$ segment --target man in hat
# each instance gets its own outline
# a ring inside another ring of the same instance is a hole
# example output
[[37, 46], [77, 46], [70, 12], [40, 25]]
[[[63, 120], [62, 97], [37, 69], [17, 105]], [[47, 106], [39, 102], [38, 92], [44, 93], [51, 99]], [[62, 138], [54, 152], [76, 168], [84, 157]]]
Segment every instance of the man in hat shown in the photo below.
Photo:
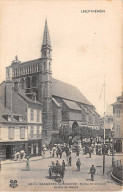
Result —
[[55, 162], [53, 161], [52, 160], [51, 166], [55, 166]]
[[77, 171], [81, 171], [80, 170], [81, 163], [79, 157], [76, 163], [77, 169]]
[[65, 161], [63, 159], [62, 164], [62, 170], [65, 171]]
[[69, 166], [71, 166], [71, 164], [72, 158], [70, 154], [69, 159]]
[[90, 167], [91, 180], [94, 181], [94, 176], [96, 172], [96, 170], [93, 164], [91, 168]]

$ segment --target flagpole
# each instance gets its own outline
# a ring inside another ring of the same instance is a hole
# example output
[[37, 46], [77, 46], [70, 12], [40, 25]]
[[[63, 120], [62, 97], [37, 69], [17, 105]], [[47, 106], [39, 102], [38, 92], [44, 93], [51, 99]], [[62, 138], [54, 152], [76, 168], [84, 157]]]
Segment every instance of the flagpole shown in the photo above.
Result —
[[104, 77], [104, 134], [103, 147], [103, 176], [105, 172], [105, 74]]

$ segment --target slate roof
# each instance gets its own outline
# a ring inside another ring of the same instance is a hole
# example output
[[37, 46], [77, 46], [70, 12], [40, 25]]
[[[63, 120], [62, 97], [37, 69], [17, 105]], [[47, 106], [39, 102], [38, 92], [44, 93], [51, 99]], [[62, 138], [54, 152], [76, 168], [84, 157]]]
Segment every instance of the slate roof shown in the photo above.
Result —
[[87, 110], [81, 103], [80, 107], [87, 113], [89, 112]]
[[96, 114], [88, 107], [88, 110], [94, 115]]
[[[0, 105], [0, 123], [9, 123], [10, 125], [10, 123], [14, 124], [12, 123], [16, 124], [20, 124], [27, 123], [27, 122], [24, 118], [23, 121], [19, 121], [14, 118], [13, 116], [15, 116], [15, 114], [12, 113], [11, 112], [11, 111], [6, 108], [5, 107], [1, 102]], [[11, 117], [11, 121], [8, 121], [5, 116], [7, 116], [7, 115]], [[16, 114], [16, 115], [21, 116], [20, 115], [20, 114]]]
[[0, 104], [0, 114], [4, 114], [11, 115], [11, 111], [6, 108], [5, 107], [1, 102]]
[[63, 82], [53, 78], [52, 81], [52, 95], [55, 96], [60, 97], [65, 99], [74, 101], [89, 105], [92, 105], [80, 91], [74, 86]]
[[68, 106], [69, 109], [81, 111], [81, 109], [77, 104], [76, 102], [71, 101], [63, 99], [64, 103]]
[[113, 105], [121, 105], [122, 103], [118, 101], [112, 104]]
[[55, 98], [52, 98], [53, 101], [57, 106], [58, 107], [60, 108], [61, 106], [57, 101]]

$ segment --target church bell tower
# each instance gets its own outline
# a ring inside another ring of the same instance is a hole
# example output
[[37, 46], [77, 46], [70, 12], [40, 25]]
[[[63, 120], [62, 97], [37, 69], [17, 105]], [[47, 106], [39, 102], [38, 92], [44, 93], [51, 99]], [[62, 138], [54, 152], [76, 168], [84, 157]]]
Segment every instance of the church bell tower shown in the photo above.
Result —
[[51, 53], [52, 52], [50, 39], [48, 27], [47, 22], [47, 20], [45, 20], [45, 25], [44, 29], [43, 40], [41, 50], [41, 57], [42, 63], [41, 70], [42, 68], [41, 75], [41, 101], [43, 105], [43, 114], [42, 112], [43, 120], [43, 137], [47, 139], [51, 138], [52, 128], [52, 75], [51, 64], [52, 60]]

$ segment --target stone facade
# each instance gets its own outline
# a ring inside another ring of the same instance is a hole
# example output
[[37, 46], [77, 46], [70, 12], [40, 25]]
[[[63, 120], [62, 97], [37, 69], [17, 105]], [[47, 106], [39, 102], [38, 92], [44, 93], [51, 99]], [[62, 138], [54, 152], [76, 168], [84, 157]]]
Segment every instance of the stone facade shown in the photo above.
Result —
[[42, 133], [44, 139], [50, 140], [53, 129], [58, 131], [61, 126], [68, 125], [72, 128], [72, 125], [76, 123], [80, 126], [88, 126], [94, 128], [99, 128], [99, 115], [96, 113], [95, 108], [77, 88], [68, 84], [62, 82], [52, 78], [52, 51], [47, 21], [45, 21], [45, 25], [41, 50], [41, 58], [22, 63], [19, 61], [17, 56], [10, 66], [6, 67], [6, 80], [12, 80], [19, 83], [19, 87], [25, 90], [25, 94], [30, 98], [34, 100], [36, 99], [43, 104], [43, 108], [42, 117], [43, 125], [43, 129]]
[[10, 81], [5, 81], [0, 84], [0, 150], [2, 147], [2, 155], [0, 152], [0, 157], [1, 159], [1, 155], [3, 160], [11, 158], [15, 151], [20, 152], [21, 150], [25, 150], [26, 154], [30, 156], [34, 156], [41, 155], [42, 139], [42, 104], [36, 100], [32, 100], [26, 96], [23, 90], [17, 87], [18, 86], [16, 82]]
[[116, 151], [119, 152], [123, 151], [123, 93], [122, 96], [117, 97], [117, 101], [116, 102], [112, 104], [113, 108], [113, 121], [114, 137], [115, 141]]

